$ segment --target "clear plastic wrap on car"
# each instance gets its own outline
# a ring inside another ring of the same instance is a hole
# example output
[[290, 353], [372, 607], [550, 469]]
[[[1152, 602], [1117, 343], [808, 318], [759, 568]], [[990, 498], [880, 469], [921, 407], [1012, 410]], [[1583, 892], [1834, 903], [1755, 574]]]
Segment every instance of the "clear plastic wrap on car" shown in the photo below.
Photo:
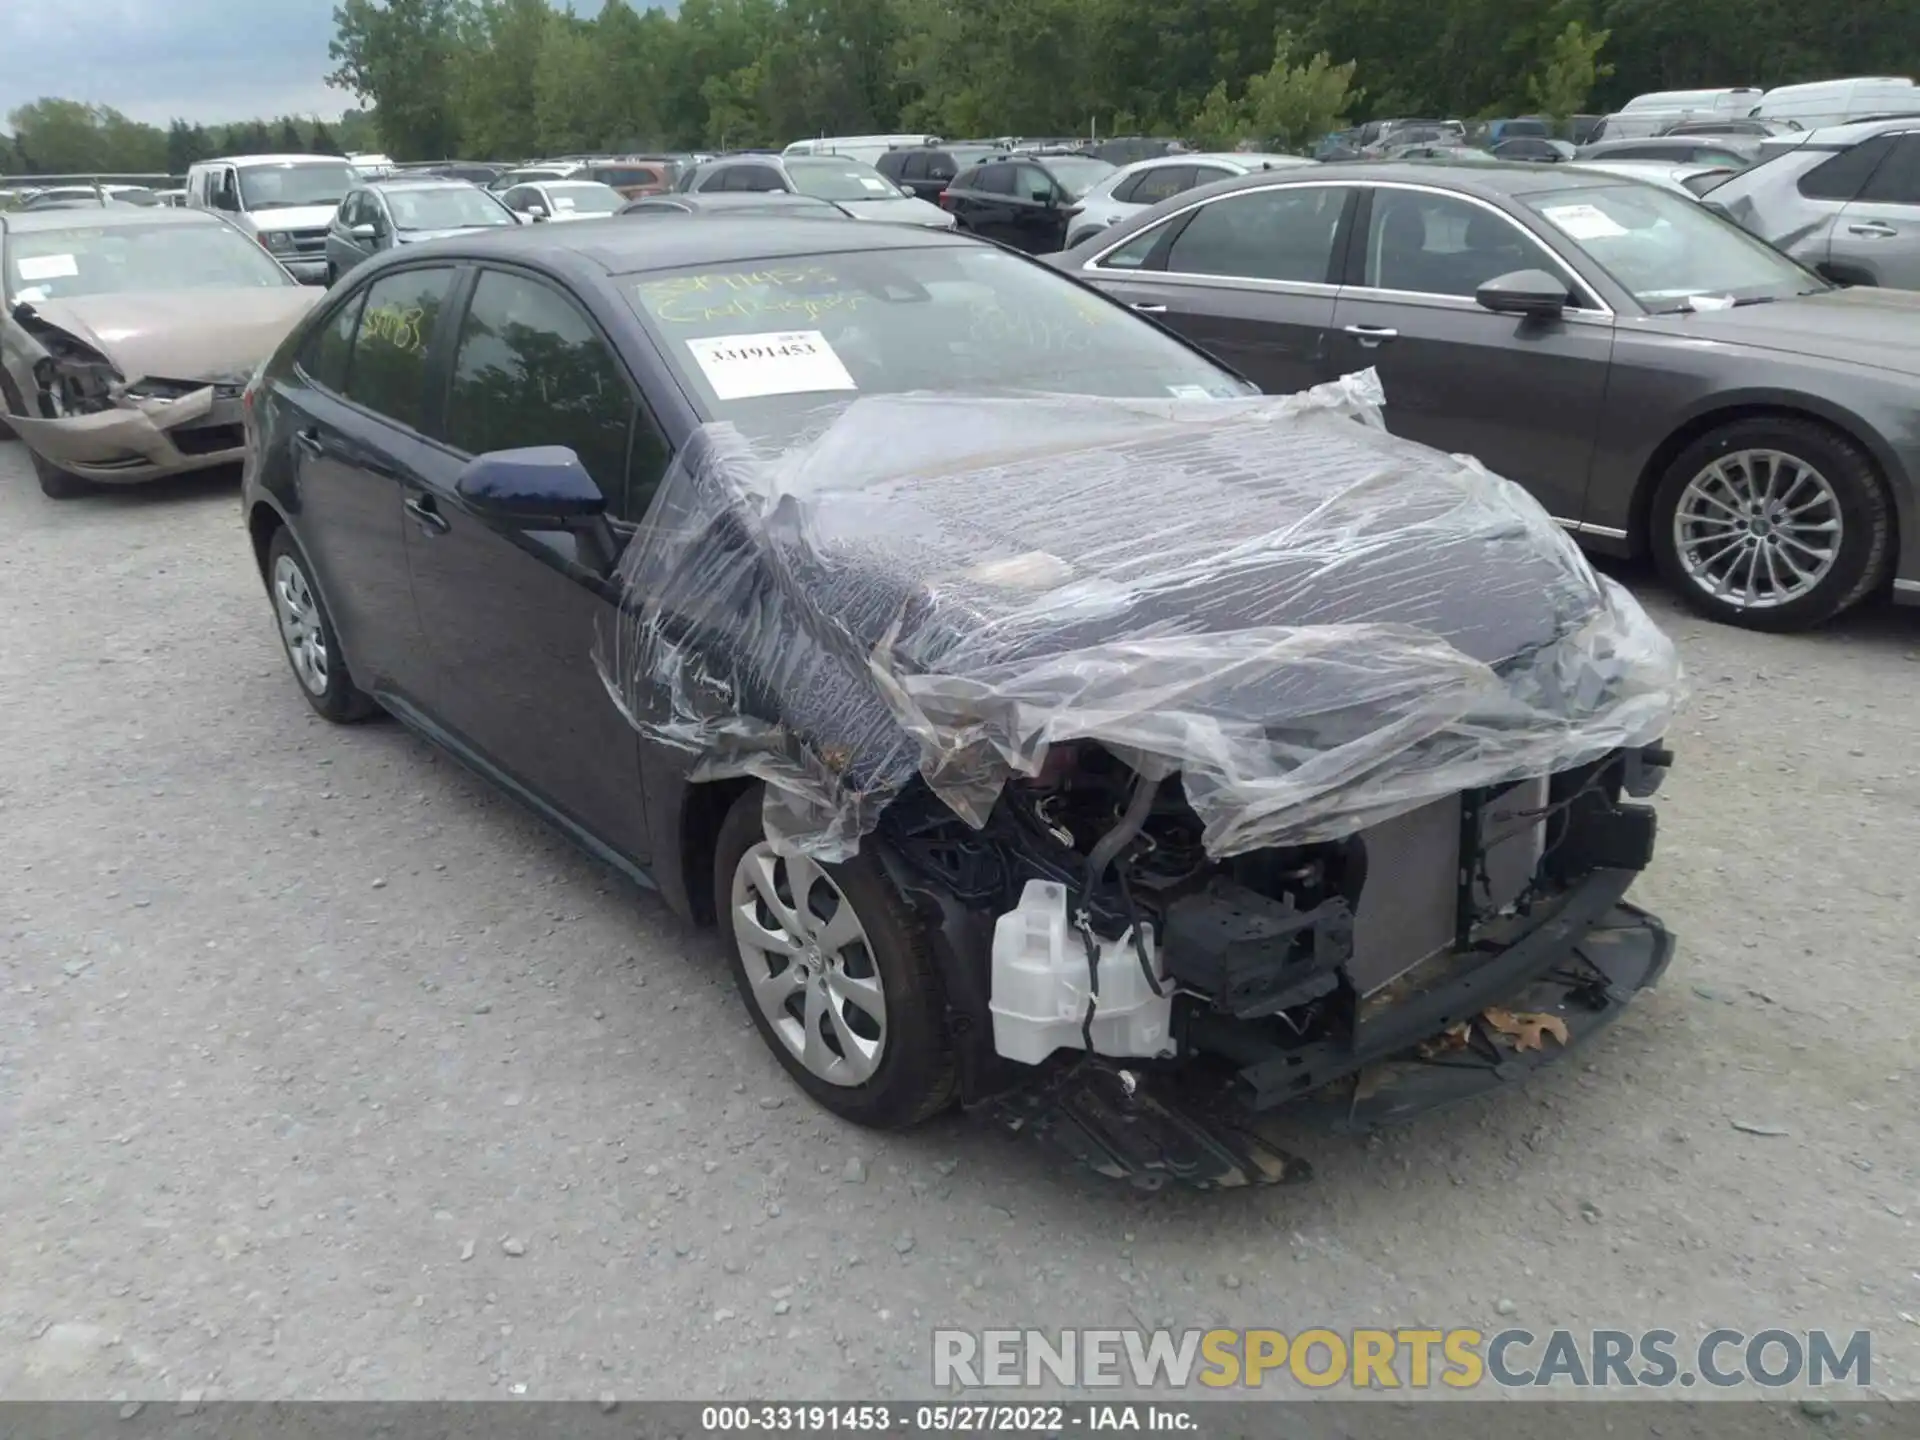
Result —
[[1624, 589], [1594, 572], [1558, 524], [1525, 492], [1474, 462], [1393, 437], [1379, 424], [1380, 383], [1370, 370], [1292, 397], [1144, 400], [911, 396], [858, 398], [783, 453], [769, 454], [726, 425], [704, 426], [667, 476], [654, 514], [620, 561], [621, 608], [597, 636], [596, 663], [611, 695], [643, 738], [684, 751], [696, 780], [749, 775], [766, 781], [768, 827], [785, 843], [827, 861], [847, 858], [916, 776], [966, 822], [982, 825], [1009, 780], [1037, 774], [1051, 745], [1095, 740], [1147, 774], [1179, 774], [1212, 856], [1337, 838], [1450, 793], [1549, 773], [1661, 737], [1683, 696], [1675, 648]]

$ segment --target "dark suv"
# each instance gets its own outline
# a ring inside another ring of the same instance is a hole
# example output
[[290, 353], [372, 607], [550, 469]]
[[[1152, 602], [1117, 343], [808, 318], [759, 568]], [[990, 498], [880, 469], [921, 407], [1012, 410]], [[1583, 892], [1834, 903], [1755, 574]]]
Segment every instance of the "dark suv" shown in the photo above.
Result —
[[959, 228], [1033, 254], [1051, 254], [1064, 248], [1067, 227], [1082, 196], [1116, 167], [1102, 160], [1080, 155], [1012, 155], [993, 158], [961, 174], [940, 195], [940, 205], [955, 215]]
[[950, 144], [895, 148], [877, 158], [876, 167], [883, 176], [910, 191], [918, 198], [935, 203], [957, 176], [1000, 152], [1002, 148], [988, 141], [975, 144]]

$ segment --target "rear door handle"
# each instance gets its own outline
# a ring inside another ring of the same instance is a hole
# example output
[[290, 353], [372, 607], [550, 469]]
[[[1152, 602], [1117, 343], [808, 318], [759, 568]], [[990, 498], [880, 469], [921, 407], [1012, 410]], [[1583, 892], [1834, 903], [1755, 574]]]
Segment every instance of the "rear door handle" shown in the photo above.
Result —
[[1131, 308], [1140, 313], [1153, 315], [1164, 314], [1168, 312], [1168, 307], [1165, 303], [1140, 302], [1131, 304]]
[[1355, 324], [1344, 327], [1344, 333], [1356, 337], [1363, 347], [1371, 348], [1384, 342], [1398, 339], [1398, 330], [1387, 327]]
[[323, 456], [325, 448], [316, 429], [308, 428], [296, 431], [293, 438], [296, 446], [307, 455], [317, 459]]
[[404, 503], [404, 508], [425, 530], [435, 533], [445, 533], [451, 528], [448, 520], [440, 514], [431, 495], [418, 495], [408, 498]]
[[1876, 221], [1870, 221], [1862, 223], [1848, 225], [1848, 233], [1858, 236], [1872, 238], [1893, 238], [1897, 233], [1896, 228], [1886, 222]]

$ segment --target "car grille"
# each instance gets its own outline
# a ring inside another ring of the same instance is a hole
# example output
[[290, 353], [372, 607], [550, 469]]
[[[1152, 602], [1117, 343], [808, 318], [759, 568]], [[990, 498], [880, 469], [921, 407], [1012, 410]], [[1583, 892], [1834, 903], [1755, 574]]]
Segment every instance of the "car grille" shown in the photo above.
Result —
[[226, 424], [177, 429], [171, 432], [171, 438], [176, 448], [184, 455], [205, 455], [238, 448], [244, 444], [244, 430], [241, 424]]
[[294, 251], [299, 257], [323, 258], [325, 253], [326, 228], [306, 230], [298, 230], [290, 232], [294, 245]]

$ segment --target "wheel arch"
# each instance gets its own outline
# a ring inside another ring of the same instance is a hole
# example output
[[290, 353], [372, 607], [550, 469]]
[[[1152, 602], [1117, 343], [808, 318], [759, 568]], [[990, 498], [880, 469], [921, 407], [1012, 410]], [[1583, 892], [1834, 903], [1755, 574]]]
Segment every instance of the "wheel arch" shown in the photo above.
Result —
[[263, 581], [266, 577], [267, 555], [275, 534], [286, 525], [285, 519], [274, 506], [263, 500], [256, 500], [247, 512], [246, 523], [257, 569]]
[[1898, 462], [1871, 427], [1846, 409], [1804, 396], [1747, 395], [1716, 397], [1715, 404], [1688, 417], [1654, 447], [1637, 477], [1629, 513], [1629, 544], [1636, 557], [1650, 553], [1651, 513], [1655, 494], [1668, 469], [1688, 447], [1716, 429], [1748, 419], [1778, 419], [1819, 424], [1862, 450], [1871, 462], [1875, 476], [1896, 516], [1888, 574], [1897, 573], [1903, 532], [1910, 519], [1905, 489], [1892, 481], [1900, 472]]

